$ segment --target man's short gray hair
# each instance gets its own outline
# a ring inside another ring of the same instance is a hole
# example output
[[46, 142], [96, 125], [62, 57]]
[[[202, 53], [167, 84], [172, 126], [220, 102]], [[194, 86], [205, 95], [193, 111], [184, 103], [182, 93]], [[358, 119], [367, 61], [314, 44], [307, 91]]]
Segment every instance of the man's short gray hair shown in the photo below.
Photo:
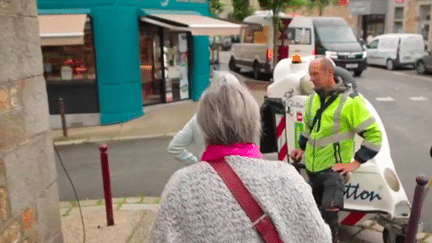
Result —
[[261, 128], [259, 106], [247, 88], [239, 83], [231, 82], [211, 82], [209, 88], [205, 91], [200, 100], [197, 115], [198, 124], [203, 132], [204, 137], [209, 144], [216, 145], [232, 145], [238, 143], [251, 143], [258, 144], [260, 136]]

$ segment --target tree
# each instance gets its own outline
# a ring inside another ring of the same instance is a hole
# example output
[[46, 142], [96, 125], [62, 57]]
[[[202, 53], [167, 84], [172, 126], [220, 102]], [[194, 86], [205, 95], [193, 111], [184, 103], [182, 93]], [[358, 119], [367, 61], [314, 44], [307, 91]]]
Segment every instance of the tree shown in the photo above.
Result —
[[236, 20], [242, 21], [244, 18], [252, 14], [253, 13], [253, 9], [250, 5], [249, 0], [234, 0], [232, 1], [233, 7], [233, 12], [232, 17]]
[[209, 0], [209, 10], [211, 14], [215, 17], [218, 17], [220, 13], [221, 14], [224, 9], [224, 4], [219, 0]]
[[273, 53], [275, 54], [273, 58], [273, 67], [275, 67], [278, 58], [277, 57], [277, 50], [276, 52], [277, 44], [277, 38], [281, 29], [279, 27], [281, 23], [280, 22], [279, 13], [283, 13], [288, 9], [296, 10], [301, 8], [301, 7], [307, 5], [306, 0], [258, 0], [259, 2], [260, 7], [264, 10], [271, 10], [273, 15], [272, 17], [273, 27]]
[[312, 9], [317, 6], [318, 7], [319, 15], [320, 16], [322, 16], [325, 6], [326, 7], [331, 4], [335, 5], [339, 4], [340, 0], [309, 0], [309, 2], [307, 5], [309, 9]]

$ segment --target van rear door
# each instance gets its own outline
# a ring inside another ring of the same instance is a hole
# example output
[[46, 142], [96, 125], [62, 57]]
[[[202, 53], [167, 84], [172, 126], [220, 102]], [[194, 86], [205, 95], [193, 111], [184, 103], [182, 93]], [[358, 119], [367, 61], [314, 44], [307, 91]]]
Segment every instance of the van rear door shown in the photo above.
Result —
[[315, 44], [314, 39], [314, 32], [312, 20], [310, 18], [300, 17], [295, 17], [291, 22], [285, 32], [284, 37], [286, 40], [284, 44], [288, 42], [289, 46], [289, 57], [296, 55], [306, 56], [315, 55], [315, 51], [314, 48]]
[[414, 64], [417, 59], [421, 57], [424, 53], [424, 43], [423, 39], [421, 35], [408, 35], [410, 36], [405, 36], [401, 38], [399, 55], [400, 59], [399, 60], [401, 64]]

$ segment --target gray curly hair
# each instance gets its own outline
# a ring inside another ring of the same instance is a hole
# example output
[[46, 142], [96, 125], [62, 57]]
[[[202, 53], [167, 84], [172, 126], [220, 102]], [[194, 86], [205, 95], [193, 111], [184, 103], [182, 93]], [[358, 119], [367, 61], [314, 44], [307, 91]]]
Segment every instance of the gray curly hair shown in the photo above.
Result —
[[203, 94], [200, 100], [197, 115], [197, 122], [201, 129], [208, 144], [217, 145], [232, 145], [238, 143], [251, 143], [258, 144], [261, 128], [259, 106], [247, 88], [244, 86], [233, 76], [221, 74], [219, 82], [211, 82], [209, 87]]

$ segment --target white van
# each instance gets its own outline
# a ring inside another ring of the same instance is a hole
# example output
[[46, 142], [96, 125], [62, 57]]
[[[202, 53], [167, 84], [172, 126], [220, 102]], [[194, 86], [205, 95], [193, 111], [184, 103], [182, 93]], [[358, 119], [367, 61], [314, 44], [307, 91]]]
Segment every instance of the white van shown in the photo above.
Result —
[[273, 70], [273, 60], [274, 56], [280, 61], [284, 58], [288, 58], [294, 55], [307, 56], [319, 54], [327, 56], [332, 59], [336, 65], [354, 71], [355, 76], [359, 76], [366, 68], [366, 54], [356, 38], [352, 30], [343, 18], [335, 17], [291, 17], [284, 14], [279, 15], [282, 21], [282, 29], [283, 33], [277, 43], [278, 46], [276, 55], [273, 54], [273, 37], [272, 18], [271, 11], [258, 11], [243, 20], [247, 23], [253, 23], [256, 25], [250, 25], [242, 30], [241, 43], [233, 44], [231, 51], [231, 58], [229, 64], [230, 70], [237, 71], [241, 68], [252, 68], [254, 78], [257, 79], [260, 73], [271, 73]]
[[417, 60], [426, 54], [423, 36], [419, 34], [401, 34], [385, 34], [377, 36], [370, 41], [366, 46], [367, 58], [367, 64], [374, 65], [385, 66], [387, 69], [392, 70], [396, 68], [410, 65], [414, 66]]
[[[258, 79], [260, 73], [271, 73], [273, 69], [273, 36], [272, 11], [257, 11], [252, 15], [247, 17], [243, 20], [244, 24], [241, 34], [241, 41], [232, 45], [231, 50], [231, 56], [229, 66], [230, 70], [237, 71], [241, 68], [252, 68], [254, 78]], [[282, 23], [286, 27], [291, 22], [292, 18], [280, 13], [279, 17]], [[285, 48], [280, 48], [279, 59], [288, 57], [288, 53], [283, 53], [284, 51], [288, 51], [288, 45], [286, 40], [284, 44]], [[281, 46], [281, 41], [277, 44]]]

